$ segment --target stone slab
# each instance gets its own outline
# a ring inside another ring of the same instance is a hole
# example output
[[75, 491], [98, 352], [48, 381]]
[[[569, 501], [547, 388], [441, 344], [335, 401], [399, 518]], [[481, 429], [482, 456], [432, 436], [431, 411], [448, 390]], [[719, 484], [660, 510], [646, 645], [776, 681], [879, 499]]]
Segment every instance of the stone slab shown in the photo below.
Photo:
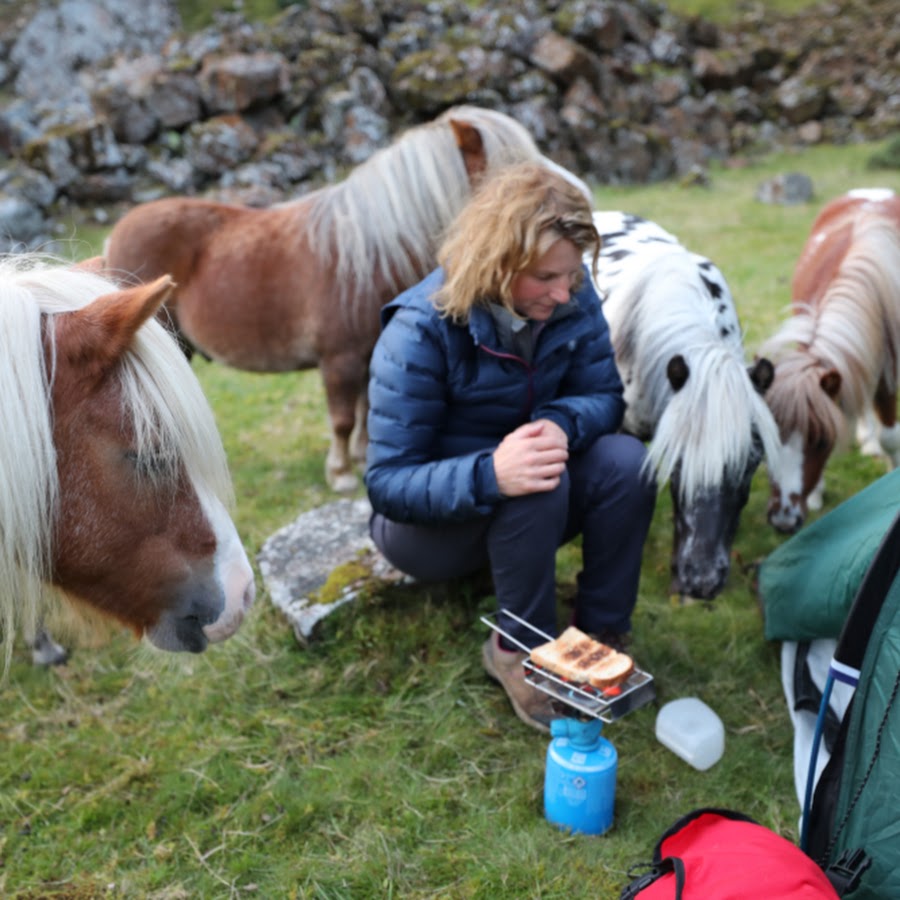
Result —
[[[318, 622], [341, 607], [357, 598], [365, 587], [371, 587], [373, 581], [392, 583], [407, 580], [379, 552], [369, 536], [368, 527], [371, 509], [367, 499], [341, 499], [305, 512], [270, 536], [256, 557], [270, 599], [289, 621], [299, 642], [304, 645], [308, 643]], [[358, 564], [365, 571], [340, 588], [336, 597], [329, 596], [325, 603], [318, 594], [337, 568], [350, 563]]]

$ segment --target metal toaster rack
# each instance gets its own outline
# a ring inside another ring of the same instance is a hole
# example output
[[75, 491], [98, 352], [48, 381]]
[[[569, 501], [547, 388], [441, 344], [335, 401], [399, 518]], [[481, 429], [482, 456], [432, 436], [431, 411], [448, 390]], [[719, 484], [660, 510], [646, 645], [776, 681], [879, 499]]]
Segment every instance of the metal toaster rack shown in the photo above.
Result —
[[[636, 666], [625, 681], [613, 688], [602, 691], [588, 685], [571, 682], [533, 663], [528, 655], [524, 661], [527, 682], [556, 700], [571, 707], [581, 714], [598, 718], [608, 723], [653, 701], [656, 695], [652, 676]], [[528, 654], [530, 648], [501, 628], [497, 622], [497, 613], [480, 617], [482, 622]], [[554, 639], [511, 612], [504, 613], [546, 641]]]

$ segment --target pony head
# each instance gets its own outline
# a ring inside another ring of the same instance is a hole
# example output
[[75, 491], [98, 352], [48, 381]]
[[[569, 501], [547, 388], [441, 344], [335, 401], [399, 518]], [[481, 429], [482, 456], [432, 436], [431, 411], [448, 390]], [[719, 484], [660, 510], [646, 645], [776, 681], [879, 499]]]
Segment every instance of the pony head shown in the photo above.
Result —
[[346, 316], [378, 323], [377, 311], [366, 296], [374, 282], [387, 287], [378, 307], [424, 277], [435, 266], [438, 247], [448, 225], [453, 221], [482, 179], [500, 168], [521, 162], [538, 161], [556, 170], [591, 199], [591, 190], [582, 180], [542, 154], [528, 130], [513, 117], [497, 111], [472, 105], [451, 106], [434, 120], [409, 128], [351, 172], [345, 180], [292, 203], [310, 203], [309, 226], [312, 244], [324, 265], [334, 270]]
[[470, 183], [475, 186], [484, 174], [505, 165], [532, 160], [539, 161], [581, 191], [589, 202], [593, 204], [593, 193], [584, 181], [573, 173], [540, 152], [529, 132], [516, 120], [498, 111], [472, 106], [465, 105], [451, 108], [435, 120], [440, 123], [446, 122], [450, 126], [463, 161]]
[[763, 346], [776, 362], [776, 377], [767, 399], [780, 428], [781, 448], [769, 461], [770, 497], [767, 520], [779, 531], [791, 534], [803, 525], [808, 509], [820, 506], [825, 464], [833, 451], [846, 440], [849, 422], [864, 418], [871, 409], [883, 424], [877, 442], [895, 466], [900, 460], [897, 450], [896, 405], [900, 327], [897, 298], [900, 287], [900, 198], [883, 191], [862, 191], [844, 195], [829, 203], [818, 215], [797, 262], [791, 285], [793, 314]]
[[[746, 368], [747, 394], [753, 397], [749, 402], [754, 414], [740, 421], [722, 420], [721, 427], [750, 429], [740, 442], [742, 451], [729, 457], [727, 462], [720, 462], [717, 471], [709, 470], [706, 476], [699, 475], [683, 457], [674, 464], [669, 476], [674, 526], [671, 564], [672, 592], [700, 599], [712, 599], [723, 589], [730, 570], [730, 553], [742, 511], [748, 500], [753, 477], [769, 447], [775, 447], [774, 425], [761, 398], [773, 380], [773, 366], [769, 360], [762, 358]], [[685, 387], [691, 374], [684, 357], [676, 354], [667, 364], [667, 375], [675, 395]], [[684, 478], [690, 471], [690, 481]]]
[[787, 534], [795, 532], [803, 525], [807, 515], [811, 496], [821, 481], [826, 463], [832, 451], [846, 439], [846, 419], [839, 405], [842, 382], [841, 374], [831, 366], [813, 359], [805, 352], [799, 351], [786, 357], [776, 365], [774, 382], [765, 397], [779, 428], [781, 441], [778, 450], [767, 457], [770, 492], [767, 511], [768, 522], [778, 531]]
[[5, 499], [0, 510], [0, 609], [8, 659], [14, 624], [33, 632], [49, 592], [58, 591], [73, 604], [126, 625], [162, 649], [198, 651], [235, 633], [254, 597], [252, 569], [226, 509], [232, 487], [212, 413], [183, 354], [154, 316], [174, 286], [168, 277], [124, 291], [97, 273], [21, 256], [0, 261], [0, 475]]
[[746, 366], [740, 324], [725, 277], [709, 259], [687, 251], [673, 235], [649, 221], [625, 212], [605, 211], [593, 214], [602, 241], [597, 279], [623, 384], [626, 404], [623, 429], [649, 442], [646, 465], [661, 486], [668, 480], [673, 503], [674, 534], [671, 564], [673, 591], [702, 599], [711, 599], [723, 588], [730, 569], [731, 546], [754, 474], [763, 456], [778, 447], [778, 430], [763, 397], [772, 377], [773, 366], [766, 358]]

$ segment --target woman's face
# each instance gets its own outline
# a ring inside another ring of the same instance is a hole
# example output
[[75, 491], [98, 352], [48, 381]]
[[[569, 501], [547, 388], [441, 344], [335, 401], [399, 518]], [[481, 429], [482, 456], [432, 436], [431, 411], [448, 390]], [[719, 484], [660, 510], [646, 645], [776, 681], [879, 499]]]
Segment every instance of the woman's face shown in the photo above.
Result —
[[557, 305], [567, 303], [573, 286], [580, 280], [582, 273], [582, 260], [580, 251], [572, 242], [564, 238], [557, 238], [532, 265], [514, 277], [511, 287], [513, 306], [518, 314], [533, 321], [547, 321]]

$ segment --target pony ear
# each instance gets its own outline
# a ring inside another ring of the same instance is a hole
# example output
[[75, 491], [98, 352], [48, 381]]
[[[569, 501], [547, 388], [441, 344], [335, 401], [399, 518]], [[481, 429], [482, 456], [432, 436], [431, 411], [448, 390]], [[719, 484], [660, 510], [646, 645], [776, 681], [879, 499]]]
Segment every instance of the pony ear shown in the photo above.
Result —
[[825, 392], [832, 400], [836, 399], [841, 388], [842, 380], [840, 373], [836, 370], [832, 369], [824, 373], [820, 380], [820, 385]]
[[690, 373], [689, 368], [683, 356], [678, 354], [670, 359], [667, 365], [666, 372], [667, 377], [674, 391], [677, 392], [685, 385]]
[[469, 177], [471, 179], [483, 173], [487, 167], [486, 156], [483, 139], [478, 129], [469, 123], [460, 119], [450, 118], [448, 121], [455, 138], [457, 146], [462, 155], [466, 170]]
[[165, 275], [148, 284], [127, 288], [102, 295], [83, 308], [61, 318], [65, 339], [61, 343], [69, 360], [97, 371], [103, 371], [118, 360], [131, 344], [138, 329], [154, 316], [175, 288], [175, 283], [170, 276]]
[[751, 381], [755, 389], [760, 395], [764, 395], [774, 380], [774, 367], [770, 360], [764, 357], [757, 357], [752, 366], [748, 367], [748, 373]]

